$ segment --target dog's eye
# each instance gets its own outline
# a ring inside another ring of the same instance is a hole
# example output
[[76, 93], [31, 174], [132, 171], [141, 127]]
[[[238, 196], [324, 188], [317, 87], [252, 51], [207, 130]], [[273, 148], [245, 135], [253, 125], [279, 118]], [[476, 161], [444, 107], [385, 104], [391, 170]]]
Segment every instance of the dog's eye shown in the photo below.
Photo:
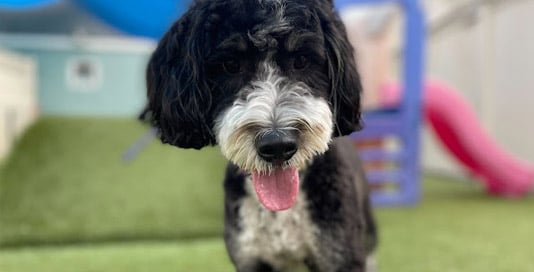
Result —
[[293, 68], [296, 70], [301, 70], [307, 67], [309, 62], [309, 61], [307, 57], [303, 55], [298, 55], [294, 60], [293, 64]]
[[237, 74], [241, 72], [241, 63], [237, 60], [227, 60], [223, 62], [223, 67], [226, 72], [230, 74]]

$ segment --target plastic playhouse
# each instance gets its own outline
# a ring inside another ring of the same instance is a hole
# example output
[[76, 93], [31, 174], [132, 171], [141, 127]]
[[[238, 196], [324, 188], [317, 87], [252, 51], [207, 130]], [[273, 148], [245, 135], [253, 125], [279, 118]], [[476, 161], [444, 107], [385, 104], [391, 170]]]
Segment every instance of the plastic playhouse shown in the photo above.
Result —
[[351, 139], [357, 143], [361, 157], [365, 164], [369, 181], [373, 189], [372, 202], [378, 205], [407, 205], [416, 203], [420, 197], [420, 128], [422, 120], [426, 120], [438, 138], [452, 155], [463, 165], [470, 174], [482, 182], [490, 194], [509, 197], [515, 197], [527, 194], [534, 186], [534, 167], [516, 158], [499, 147], [484, 130], [477, 119], [474, 112], [457, 92], [443, 83], [435, 81], [424, 82], [424, 60], [425, 30], [424, 15], [417, 0], [345, 0], [338, 0], [339, 10], [359, 4], [375, 4], [395, 3], [403, 9], [404, 19], [402, 66], [403, 71], [401, 84], [382, 82], [378, 88], [378, 96], [380, 108], [367, 111], [364, 116], [365, 126], [364, 130], [351, 134]]
[[[476, 114], [456, 90], [439, 81], [431, 80], [424, 83], [422, 101], [424, 118], [433, 130], [436, 136], [447, 149], [468, 171], [474, 177], [483, 182], [488, 193], [499, 196], [510, 197], [518, 197], [527, 194], [534, 186], [534, 167], [520, 160], [500, 147], [488, 134], [477, 119]], [[397, 105], [401, 95], [401, 90], [397, 84], [389, 84], [383, 88], [381, 94], [383, 105]]]
[[[364, 122], [365, 128], [361, 131], [353, 133], [350, 137], [357, 142], [379, 141], [378, 144], [372, 145], [361, 144], [359, 152], [363, 161], [369, 165], [379, 163], [378, 167], [367, 168], [367, 177], [373, 188], [372, 200], [374, 204], [385, 205], [414, 204], [419, 200], [420, 192], [420, 158], [419, 160], [421, 113], [421, 100], [423, 73], [423, 59], [425, 34], [423, 13], [417, 0], [377, 1], [337, 1], [338, 8], [342, 9], [347, 6], [357, 4], [381, 4], [389, 2], [397, 2], [402, 9], [405, 17], [403, 45], [403, 78], [402, 89], [406, 91], [398, 103], [390, 107], [369, 111], [364, 114]], [[394, 147], [380, 143], [392, 140], [396, 143]]]

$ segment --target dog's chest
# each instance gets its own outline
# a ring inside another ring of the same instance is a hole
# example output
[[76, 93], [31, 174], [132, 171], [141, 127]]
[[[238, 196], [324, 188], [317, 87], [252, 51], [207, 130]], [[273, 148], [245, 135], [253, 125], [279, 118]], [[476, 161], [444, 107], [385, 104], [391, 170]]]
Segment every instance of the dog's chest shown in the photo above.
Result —
[[251, 185], [252, 181], [247, 181], [247, 186], [248, 196], [242, 200], [240, 211], [240, 223], [242, 230], [238, 238], [241, 253], [254, 257], [258, 257], [280, 267], [291, 265], [296, 262], [301, 262], [313, 249], [315, 238], [317, 234], [317, 230], [311, 220], [307, 206], [305, 194], [300, 191], [296, 204], [289, 210], [277, 212], [272, 212], [264, 208], [259, 202]]

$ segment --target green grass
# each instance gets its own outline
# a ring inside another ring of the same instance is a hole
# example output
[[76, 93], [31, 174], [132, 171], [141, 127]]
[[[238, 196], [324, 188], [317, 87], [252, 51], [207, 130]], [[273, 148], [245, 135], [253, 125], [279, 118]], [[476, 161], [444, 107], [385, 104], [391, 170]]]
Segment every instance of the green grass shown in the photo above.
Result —
[[[0, 241], [5, 247], [0, 250], [0, 272], [51, 271], [232, 271], [220, 235], [222, 224], [221, 212], [222, 190], [220, 180], [224, 161], [213, 148], [201, 152], [180, 150], [154, 143], [131, 164], [123, 164], [119, 159], [122, 152], [145, 129], [134, 121], [112, 120], [46, 119], [38, 123], [21, 141], [0, 175]], [[424, 181], [424, 196], [420, 204], [414, 207], [376, 209], [381, 238], [378, 254], [380, 271], [411, 272], [534, 272], [534, 256], [531, 249], [534, 237], [534, 197], [513, 200], [490, 197], [475, 183], [428, 177]], [[34, 246], [40, 242], [47, 245]]]
[[69, 243], [83, 241], [127, 240], [132, 238], [161, 239], [220, 235], [222, 226], [222, 187], [221, 180], [225, 163], [216, 148], [208, 148], [202, 151], [185, 150], [162, 145], [155, 141], [131, 163], [121, 161], [121, 154], [147, 129], [134, 120], [46, 118], [40, 121], [23, 137], [0, 173], [0, 245], [11, 245], [41, 243]]
[[418, 206], [411, 208], [390, 208], [378, 210], [378, 219], [381, 230], [381, 243], [379, 253], [382, 271], [408, 271], [467, 272], [527, 272], [534, 271], [534, 256], [531, 249], [534, 236], [534, 197], [523, 199], [500, 199], [486, 195], [482, 189], [472, 182], [461, 182], [440, 178], [425, 178], [424, 198]]
[[70, 246], [62, 247], [21, 249], [4, 251], [0, 251], [0, 271], [5, 272], [60, 272], [64, 271], [75, 272], [101, 272], [105, 271], [116, 272], [139, 272], [143, 271], [150, 272], [202, 271], [221, 272], [233, 271], [229, 261], [222, 241], [218, 239], [212, 239], [184, 243], [160, 242], [127, 243], [93, 246]]
[[[378, 253], [380, 271], [411, 272], [415, 271], [436, 272], [534, 272], [534, 260], [531, 248], [534, 225], [534, 199], [512, 200], [497, 199], [485, 196], [480, 189], [472, 184], [443, 179], [428, 178], [425, 182], [425, 197], [419, 206], [408, 208], [381, 208], [377, 210], [377, 216], [381, 229], [381, 241]], [[82, 271], [231, 271], [231, 266], [225, 253], [222, 239], [214, 238], [194, 241], [180, 242], [176, 241], [102, 244], [92, 245], [15, 248], [0, 250], [0, 272], [17, 272], [36, 271], [47, 272]]]

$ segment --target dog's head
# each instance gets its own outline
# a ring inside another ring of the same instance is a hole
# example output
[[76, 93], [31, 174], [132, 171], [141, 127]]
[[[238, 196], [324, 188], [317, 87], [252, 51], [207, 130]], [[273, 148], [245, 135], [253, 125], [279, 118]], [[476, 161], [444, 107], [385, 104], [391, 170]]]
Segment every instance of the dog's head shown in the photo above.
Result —
[[252, 173], [260, 201], [270, 210], [288, 209], [294, 202], [298, 188], [298, 170], [313, 158], [327, 150], [332, 137], [347, 135], [360, 126], [360, 82], [353, 58], [353, 50], [348, 41], [345, 29], [330, 0], [201, 0], [195, 2], [182, 18], [173, 25], [160, 42], [148, 65], [147, 78], [149, 101], [145, 115], [160, 131], [162, 141], [179, 147], [199, 149], [207, 145], [219, 144], [224, 155], [243, 170]]

